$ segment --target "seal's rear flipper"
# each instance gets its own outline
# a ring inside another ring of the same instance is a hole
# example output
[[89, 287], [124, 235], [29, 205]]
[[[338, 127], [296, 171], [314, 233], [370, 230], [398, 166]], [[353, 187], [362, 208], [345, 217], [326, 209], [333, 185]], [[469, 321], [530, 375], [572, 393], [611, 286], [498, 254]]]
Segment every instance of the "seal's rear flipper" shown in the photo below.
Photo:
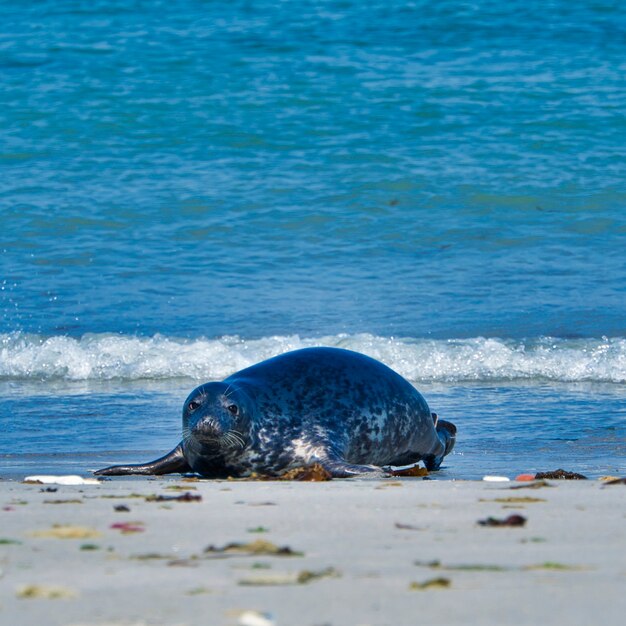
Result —
[[456, 426], [452, 423], [442, 419], [437, 419], [436, 426], [436, 431], [439, 438], [444, 447], [443, 454], [436, 456], [428, 456], [423, 459], [427, 469], [430, 471], [438, 470], [445, 456], [449, 454], [453, 449], [455, 444], [457, 431]]
[[164, 456], [145, 464], [112, 466], [95, 471], [94, 475], [129, 475], [133, 474], [146, 475], [160, 475], [179, 472], [180, 473], [192, 471], [184, 457], [181, 443], [176, 448]]
[[436, 426], [437, 433], [444, 443], [445, 447], [444, 456], [448, 455], [451, 452], [455, 445], [457, 428], [453, 423], [442, 419], [438, 419]]

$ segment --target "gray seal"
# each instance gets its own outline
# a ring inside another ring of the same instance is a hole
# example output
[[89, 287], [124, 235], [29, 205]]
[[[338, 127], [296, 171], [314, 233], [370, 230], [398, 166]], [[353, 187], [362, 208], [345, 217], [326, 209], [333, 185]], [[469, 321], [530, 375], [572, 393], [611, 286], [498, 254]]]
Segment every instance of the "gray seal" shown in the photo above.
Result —
[[319, 463], [334, 477], [381, 476], [389, 466], [403, 466], [423, 461], [429, 470], [436, 470], [455, 444], [456, 428], [431, 412], [423, 396], [406, 380], [384, 364], [359, 353], [343, 349], [320, 347], [288, 352], [237, 372], [220, 382], [202, 384], [187, 397], [183, 409], [183, 435], [181, 443], [165, 456], [145, 464], [113, 466], [96, 471], [97, 475], [160, 474], [193, 472], [209, 478], [244, 477], [253, 473], [274, 476], [294, 468]]

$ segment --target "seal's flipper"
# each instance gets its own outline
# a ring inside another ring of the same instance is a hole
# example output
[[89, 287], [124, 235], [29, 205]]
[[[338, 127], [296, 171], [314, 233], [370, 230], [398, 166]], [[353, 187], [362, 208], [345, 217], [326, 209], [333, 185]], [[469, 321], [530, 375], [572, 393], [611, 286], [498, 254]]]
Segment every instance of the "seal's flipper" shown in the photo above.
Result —
[[329, 461], [325, 461], [320, 463], [334, 478], [349, 478], [353, 477], [370, 478], [383, 478], [389, 475], [383, 468], [372, 465], [366, 465], [350, 464], [345, 462]]
[[429, 455], [423, 459], [427, 469], [430, 471], [438, 470], [445, 456], [449, 454], [453, 450], [456, 440], [456, 426], [452, 423], [445, 420], [439, 419], [436, 427], [436, 431], [439, 438], [444, 447], [443, 453], [439, 455]]
[[145, 475], [163, 475], [163, 474], [188, 472], [192, 471], [183, 454], [182, 444], [179, 444], [176, 448], [167, 454], [153, 461], [144, 464], [112, 466], [95, 471], [94, 475], [130, 475], [134, 474]]
[[389, 475], [387, 471], [381, 467], [375, 465], [353, 464], [347, 462], [339, 456], [330, 452], [323, 458], [314, 459], [314, 462], [319, 464], [330, 473], [333, 478], [349, 478], [353, 477], [372, 478], [382, 478]]
[[444, 456], [448, 455], [455, 446], [457, 427], [452, 423], [443, 419], [439, 419], [436, 426], [437, 433], [445, 446]]

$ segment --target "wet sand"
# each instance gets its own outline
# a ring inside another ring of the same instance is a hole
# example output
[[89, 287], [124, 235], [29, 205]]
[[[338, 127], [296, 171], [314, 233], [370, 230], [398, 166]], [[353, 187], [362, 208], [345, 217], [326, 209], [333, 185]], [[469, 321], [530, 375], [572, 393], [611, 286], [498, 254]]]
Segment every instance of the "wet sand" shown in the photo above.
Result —
[[[445, 624], [622, 624], [626, 609], [626, 486], [590, 481], [547, 481], [547, 486], [533, 488], [531, 483], [493, 483], [411, 479], [309, 483], [291, 482], [183, 481], [179, 476], [155, 479], [118, 479], [87, 486], [49, 486], [0, 480], [0, 623], [26, 625], [172, 625], [311, 626]], [[503, 519], [513, 514], [527, 518], [523, 526], [482, 526], [478, 520]], [[148, 496], [184, 496], [183, 500], [157, 500]]]

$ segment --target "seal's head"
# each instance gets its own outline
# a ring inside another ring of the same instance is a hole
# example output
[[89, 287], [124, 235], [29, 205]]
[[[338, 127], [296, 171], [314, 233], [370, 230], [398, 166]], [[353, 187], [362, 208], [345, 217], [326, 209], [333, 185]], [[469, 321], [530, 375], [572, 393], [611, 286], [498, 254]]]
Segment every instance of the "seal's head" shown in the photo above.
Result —
[[191, 442], [204, 448], [224, 453], [230, 450], [240, 450], [248, 446], [250, 442], [250, 426], [252, 414], [252, 404], [250, 398], [241, 390], [234, 385], [219, 382], [205, 383], [194, 390], [185, 401], [183, 408], [183, 442]]

